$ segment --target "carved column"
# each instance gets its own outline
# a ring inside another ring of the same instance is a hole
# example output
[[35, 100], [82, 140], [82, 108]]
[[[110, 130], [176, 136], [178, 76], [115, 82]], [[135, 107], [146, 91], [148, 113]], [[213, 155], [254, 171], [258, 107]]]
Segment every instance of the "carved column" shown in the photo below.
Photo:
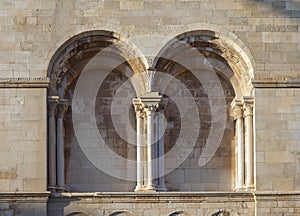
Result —
[[158, 153], [157, 157], [158, 163], [158, 181], [157, 190], [162, 191], [166, 191], [167, 189], [165, 185], [164, 174], [164, 132], [164, 107], [162, 107], [159, 110], [158, 114], [157, 112], [157, 126], [158, 148]]
[[151, 105], [146, 107], [145, 108], [145, 109], [147, 117], [147, 150], [148, 170], [148, 177], [147, 181], [146, 190], [156, 190], [155, 179], [154, 172], [155, 174], [155, 169], [153, 165], [153, 161], [154, 157], [153, 153], [154, 137], [154, 117], [156, 109], [156, 107], [155, 105]]
[[243, 190], [245, 181], [245, 157], [244, 150], [245, 152], [244, 145], [244, 140], [243, 119], [243, 108], [242, 103], [240, 100], [236, 100], [231, 104], [234, 116], [234, 118], [236, 122], [235, 137], [236, 135], [236, 185], [235, 189], [238, 190]]
[[63, 99], [64, 100], [60, 100], [58, 105], [57, 106], [57, 153], [57, 164], [56, 162], [57, 168], [57, 189], [60, 191], [65, 191], [65, 179], [64, 168], [65, 164], [64, 155], [64, 132], [63, 123], [64, 115], [68, 108], [69, 104], [67, 100]]
[[[162, 96], [157, 92], [145, 92], [142, 96], [133, 100], [133, 103], [135, 107], [137, 122], [137, 185], [135, 191], [147, 190], [150, 191], [157, 191], [157, 186], [159, 167], [156, 158], [160, 150], [162, 155], [164, 151], [158, 148], [159, 144], [156, 140], [157, 135], [158, 131], [162, 131], [159, 133], [163, 133], [163, 128], [158, 127], [162, 120], [156, 121], [157, 114], [156, 112], [162, 100]], [[162, 189], [164, 188], [164, 184], [162, 184]], [[142, 146], [144, 142], [146, 145]], [[163, 167], [163, 162], [161, 162], [161, 163]], [[163, 169], [159, 172], [163, 172]]]
[[245, 132], [245, 146], [246, 176], [245, 183], [246, 189], [253, 189], [254, 187], [254, 161], [253, 157], [254, 153], [253, 154], [254, 149], [253, 144], [253, 101], [252, 97], [243, 97], [244, 118]]
[[57, 96], [50, 96], [52, 97], [48, 97], [47, 103], [48, 111], [48, 190], [53, 191], [55, 190], [56, 186], [56, 110], [59, 97]]
[[137, 184], [135, 190], [136, 191], [143, 191], [143, 178], [144, 174], [143, 169], [143, 112], [141, 104], [137, 101], [134, 101], [135, 111], [136, 115], [137, 127], [136, 131], [137, 133]]

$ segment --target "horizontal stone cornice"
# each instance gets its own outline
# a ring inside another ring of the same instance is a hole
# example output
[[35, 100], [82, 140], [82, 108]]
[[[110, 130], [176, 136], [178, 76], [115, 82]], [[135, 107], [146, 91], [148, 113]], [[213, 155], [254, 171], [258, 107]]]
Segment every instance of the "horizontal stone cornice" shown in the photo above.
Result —
[[255, 78], [251, 80], [252, 84], [254, 88], [300, 88], [300, 78], [293, 78], [280, 77], [276, 78]]
[[258, 201], [298, 201], [300, 198], [300, 191], [264, 191], [254, 192], [255, 200]]
[[96, 193], [70, 193], [52, 194], [51, 199], [88, 199], [93, 202], [110, 203], [112, 202], [117, 203], [124, 203], [122, 202], [131, 203], [139, 203], [143, 202], [148, 203], [164, 203], [168, 202], [177, 203], [185, 203], [218, 202], [243, 202], [245, 201], [250, 202], [254, 201], [253, 193], [249, 192], [128, 192], [124, 193], [118, 192], [100, 192]]
[[0, 78], [0, 88], [46, 88], [49, 86], [50, 80], [49, 78], [45, 77], [35, 77], [31, 78], [27, 77], [20, 77], [18, 78]]
[[36, 203], [47, 202], [48, 199], [50, 195], [50, 192], [46, 191], [44, 192], [0, 192], [0, 203], [3, 202], [17, 201], [21, 203], [21, 202], [28, 203]]

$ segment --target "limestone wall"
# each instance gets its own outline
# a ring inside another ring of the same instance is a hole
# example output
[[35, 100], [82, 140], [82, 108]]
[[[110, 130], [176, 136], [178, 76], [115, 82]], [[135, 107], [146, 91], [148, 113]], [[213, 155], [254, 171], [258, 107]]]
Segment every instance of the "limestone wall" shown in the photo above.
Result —
[[256, 182], [257, 190], [278, 191], [297, 191], [300, 189], [299, 174], [299, 169], [300, 165], [298, 160], [299, 156], [300, 121], [299, 110], [300, 104], [299, 89], [291, 88], [271, 88], [267, 89], [256, 89], [255, 94], [255, 118], [256, 140]]
[[93, 30], [106, 30], [115, 32], [124, 38], [140, 35], [162, 35], [173, 37], [184, 32], [199, 29], [216, 29], [226, 37], [241, 40], [246, 46], [241, 48], [253, 54], [255, 65], [255, 76], [281, 76], [283, 71], [285, 76], [298, 76], [299, 64], [299, 6], [299, 1], [256, 1], [244, 0], [232, 1], [228, 0], [224, 1], [193, 1], [189, 0], [145, 1], [118, 0], [110, 1], [97, 0], [88, 2], [68, 0], [64, 1], [36, 1], [32, 0], [18, 1], [1, 1], [1, 35], [0, 40], [1, 48], [1, 77], [14, 77], [45, 76], [50, 59], [59, 46], [69, 38], [84, 31]]
[[46, 149], [46, 101], [46, 90], [36, 88], [32, 89], [28, 88], [10, 88], [6, 89], [0, 88], [1, 118], [0, 131], [1, 143], [0, 147], [1, 151], [0, 162], [0, 192], [37, 191], [45, 191], [47, 183], [47, 164], [46, 160], [47, 156]]

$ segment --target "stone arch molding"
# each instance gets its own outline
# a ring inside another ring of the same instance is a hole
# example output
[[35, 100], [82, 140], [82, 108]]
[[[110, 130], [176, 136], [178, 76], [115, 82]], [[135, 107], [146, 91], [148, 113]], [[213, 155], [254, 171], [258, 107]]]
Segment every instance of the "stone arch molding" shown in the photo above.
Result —
[[[135, 45], [135, 40], [126, 39], [120, 43], [121, 37], [117, 34], [113, 32], [103, 31], [92, 31], [81, 33], [73, 37], [66, 42], [59, 48], [51, 59], [47, 73], [47, 76], [50, 77], [50, 87], [48, 93], [49, 98], [48, 103], [49, 113], [49, 145], [54, 147], [49, 149], [50, 169], [49, 179], [53, 176], [49, 189], [55, 189], [64, 190], [63, 153], [63, 132], [56, 128], [62, 128], [63, 113], [67, 110], [68, 104], [64, 97], [64, 89], [70, 84], [71, 80], [78, 76], [78, 71], [70, 70], [70, 60], [81, 58], [82, 53], [86, 50], [93, 50], [93, 44], [100, 47], [117, 43], [119, 45], [111, 47], [116, 57], [121, 58], [128, 62], [134, 73], [141, 73], [147, 71], [150, 67], [155, 65], [155, 56], [160, 55], [160, 50], [164, 51], [163, 47], [168, 45], [168, 41], [164, 40], [158, 47], [154, 47], [157, 52], [152, 52], [149, 57], [139, 45]], [[231, 80], [235, 88], [238, 97], [245, 95], [252, 95], [251, 91], [250, 80], [253, 76], [253, 68], [252, 55], [246, 46], [239, 40], [237, 36], [232, 33], [228, 30], [215, 25], [190, 24], [181, 32], [176, 31], [176, 35], [171, 35], [172, 38], [188, 36], [194, 33], [199, 33], [205, 36], [207, 32], [215, 37], [210, 42], [215, 44], [218, 49], [220, 56], [225, 59], [233, 70], [236, 76]], [[145, 91], [146, 87], [143, 75], [140, 81], [141, 85], [135, 86], [136, 92], [140, 91]], [[51, 166], [54, 167], [58, 164], [62, 167], [57, 167], [51, 171]], [[55, 179], [60, 179], [59, 185]], [[56, 146], [61, 150], [55, 151]], [[56, 112], [60, 113], [55, 118]], [[129, 78], [133, 74], [128, 74]], [[60, 161], [57, 164], [55, 160]], [[57, 123], [55, 127], [55, 120]]]
[[209, 31], [209, 35], [213, 34], [215, 38], [213, 42], [221, 51], [220, 55], [228, 62], [230, 67], [234, 70], [235, 76], [231, 81], [236, 92], [236, 97], [240, 98], [244, 95], [253, 96], [251, 80], [254, 76], [254, 72], [255, 64], [253, 56], [250, 50], [247, 46], [238, 36], [228, 29], [222, 26], [216, 24], [199, 22], [189, 24], [181, 28], [176, 29], [167, 35], [168, 37], [173, 38], [178, 38], [199, 33], [205, 36]]
[[[255, 64], [251, 52], [244, 42], [240, 40], [238, 36], [228, 29], [216, 24], [199, 22], [190, 24], [183, 27], [174, 29], [175, 30], [161, 37], [173, 39], [181, 35], [184, 35], [189, 32], [206, 31], [213, 32], [217, 38], [216, 43], [223, 52], [222, 56], [225, 58], [233, 69], [238, 78], [239, 83], [235, 84], [238, 81], [232, 80], [234, 87], [238, 85], [243, 91], [239, 92], [238, 88], [235, 88], [238, 97], [245, 95], [252, 96], [252, 92], [251, 79], [254, 78], [254, 70]], [[89, 35], [109, 35], [121, 42], [125, 46], [130, 47], [129, 53], [128, 52], [123, 55], [130, 59], [135, 56], [139, 56], [141, 59], [131, 65], [135, 71], [139, 71], [145, 72], [147, 68], [151, 66], [151, 63], [146, 58], [145, 54], [139, 45], [136, 46], [135, 42], [144, 42], [140, 39], [136, 40], [131, 38], [151, 37], [156, 35], [141, 35], [137, 37], [130, 37], [130, 33], [116, 26], [110, 26], [103, 30], [96, 30], [95, 28], [79, 33], [74, 32], [74, 36], [67, 40], [66, 42], [64, 37], [56, 43], [56, 47], [60, 45], [60, 49], [52, 48], [56, 51], [51, 51], [48, 56], [49, 62], [46, 76], [51, 78], [51, 74], [54, 70], [53, 69], [54, 61], [58, 59], [60, 54], [66, 47], [82, 37]], [[162, 46], [155, 49], [159, 51], [168, 41], [163, 39], [160, 44]], [[137, 64], [141, 66], [141, 68], [136, 68]], [[118, 31], [122, 33], [117, 33]]]

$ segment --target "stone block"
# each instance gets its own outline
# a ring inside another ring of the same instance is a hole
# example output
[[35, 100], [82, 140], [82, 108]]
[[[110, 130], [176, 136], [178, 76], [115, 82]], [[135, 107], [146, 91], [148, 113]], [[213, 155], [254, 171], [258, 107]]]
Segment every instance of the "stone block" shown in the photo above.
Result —
[[0, 190], [1, 192], [5, 192], [9, 191], [9, 186], [10, 180], [8, 179], [0, 179]]
[[295, 190], [295, 185], [294, 178], [275, 178], [277, 179], [273, 179], [273, 187], [272, 189], [276, 191], [291, 191]]
[[144, 2], [142, 1], [120, 1], [120, 9], [123, 10], [139, 10], [143, 9], [144, 5]]
[[279, 163], [270, 164], [262, 163], [257, 163], [256, 168], [256, 173], [257, 177], [262, 178], [266, 177], [268, 178], [272, 178], [281, 177], [283, 174], [283, 165]]
[[274, 164], [279, 163], [290, 163], [294, 161], [295, 161], [295, 156], [297, 156], [293, 153], [288, 151], [267, 151], [269, 152], [265, 152], [266, 163]]

